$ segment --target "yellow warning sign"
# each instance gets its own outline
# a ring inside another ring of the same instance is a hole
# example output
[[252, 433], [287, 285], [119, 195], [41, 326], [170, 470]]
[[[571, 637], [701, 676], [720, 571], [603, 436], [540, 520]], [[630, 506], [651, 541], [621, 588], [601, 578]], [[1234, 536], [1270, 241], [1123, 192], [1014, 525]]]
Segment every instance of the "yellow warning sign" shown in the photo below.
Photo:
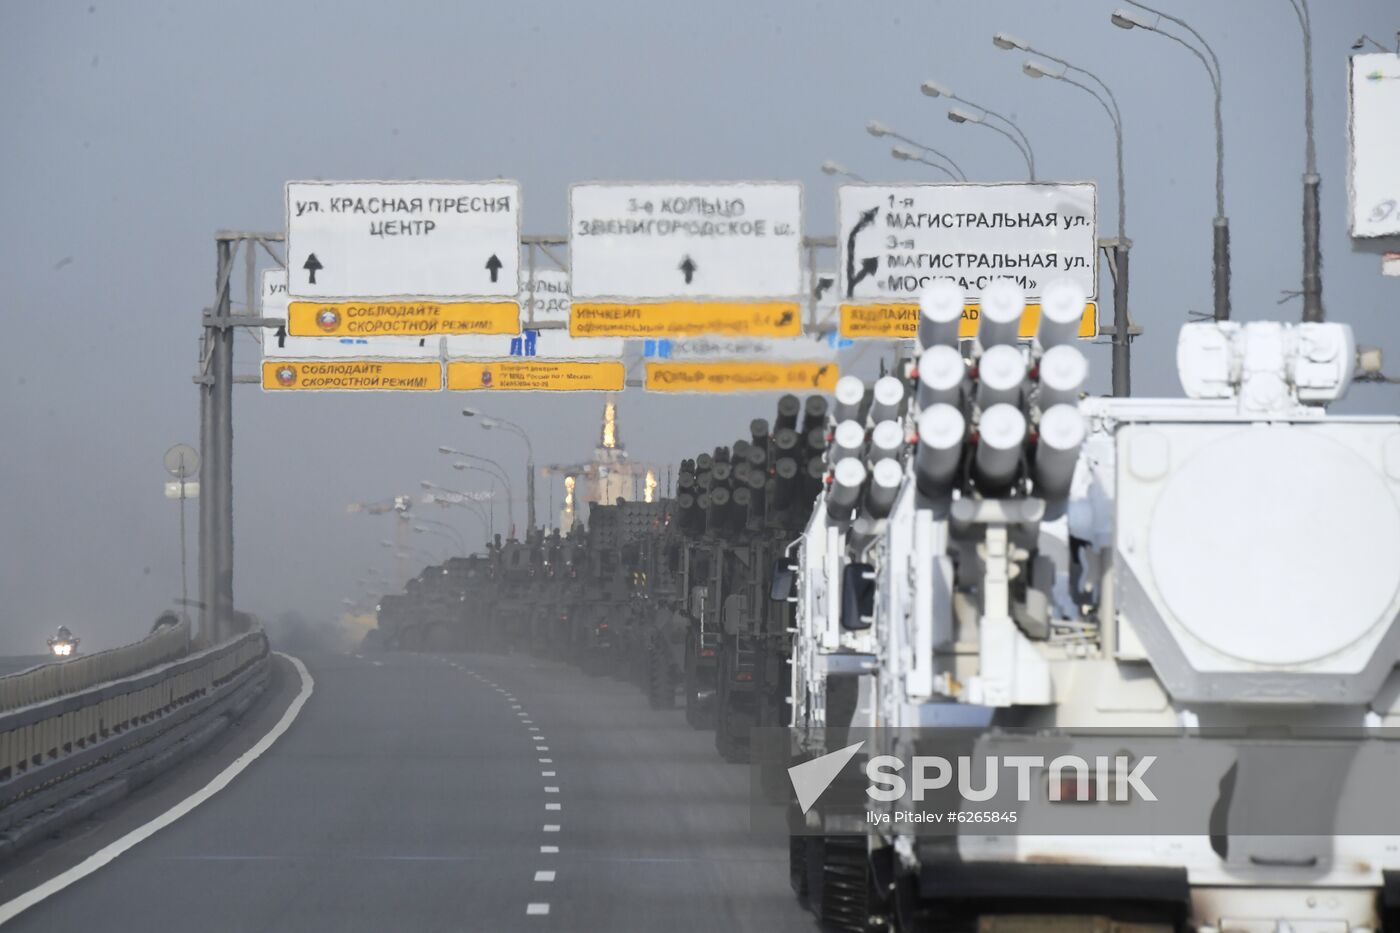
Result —
[[804, 362], [782, 363], [756, 362], [647, 362], [645, 390], [659, 392], [723, 393], [771, 391], [831, 391], [839, 378], [839, 367], [834, 362]]
[[763, 337], [800, 337], [802, 325], [798, 303], [787, 301], [761, 302], [679, 301], [651, 303], [604, 303], [574, 301], [570, 309], [570, 335], [577, 337], [619, 337], [630, 338], [720, 335]]
[[291, 301], [288, 308], [288, 335], [306, 337], [339, 336], [425, 336], [468, 334], [516, 334], [520, 332], [518, 303], [513, 301], [451, 302], [414, 301], [392, 301], [324, 302]]
[[262, 386], [265, 390], [362, 391], [438, 391], [442, 389], [442, 366], [438, 361], [398, 362], [340, 359], [328, 360], [268, 360], [263, 362]]
[[455, 391], [503, 390], [507, 391], [620, 391], [624, 388], [625, 366], [621, 361], [578, 361], [518, 359], [495, 361], [448, 361], [447, 389]]
[[[840, 336], [848, 338], [878, 338], [893, 339], [918, 337], [919, 305], [915, 303], [876, 303], [872, 304], [843, 304], [840, 308]], [[1040, 308], [1039, 303], [1028, 303], [1020, 324], [1020, 336], [1026, 340], [1034, 337], [1039, 324]], [[1098, 335], [1097, 307], [1095, 302], [1087, 302], [1078, 334], [1080, 338], [1092, 338]], [[979, 304], [974, 302], [965, 305], [960, 328], [960, 337], [970, 339], [976, 336]]]

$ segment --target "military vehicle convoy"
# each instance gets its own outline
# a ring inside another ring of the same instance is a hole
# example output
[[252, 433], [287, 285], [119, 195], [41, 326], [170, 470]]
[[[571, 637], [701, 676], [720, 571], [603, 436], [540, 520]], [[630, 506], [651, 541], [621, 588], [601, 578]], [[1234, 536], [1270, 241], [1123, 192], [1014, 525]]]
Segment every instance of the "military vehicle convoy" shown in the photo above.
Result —
[[[960, 349], [957, 331], [964, 296], [944, 282], [923, 297], [918, 360], [870, 387], [844, 382], [836, 388], [829, 478], [797, 551], [793, 747], [801, 759], [829, 752], [862, 727], [876, 727], [861, 756], [908, 754], [909, 730], [947, 723], [1060, 737], [1092, 733], [1126, 750], [1150, 730], [1302, 734], [1312, 727], [1365, 731], [1400, 723], [1400, 418], [1328, 414], [1351, 382], [1357, 349], [1346, 325], [1213, 322], [1183, 326], [1176, 354], [1185, 399], [1079, 398], [1088, 366], [1072, 340], [1085, 296], [1066, 282], [1044, 291], [1037, 340], [1017, 345], [1024, 298], [1001, 284], [983, 294], [977, 341]], [[1196, 835], [989, 833], [916, 834], [885, 824], [812, 836], [820, 803], [796, 824], [791, 845], [793, 887], [829, 929], [1364, 930], [1395, 926], [1400, 860], [1391, 836], [1254, 834], [1231, 829], [1241, 812], [1283, 814], [1224, 760], [1211, 794], [1179, 818], [1203, 829]], [[1122, 771], [1074, 780], [1072, 797], [1051, 781], [1021, 812], [1069, 800], [1079, 818], [1128, 819], [1127, 805], [1105, 802], [1105, 789]]]
[[698, 728], [714, 727], [718, 752], [728, 761], [748, 760], [750, 727], [786, 725], [789, 672], [789, 606], [768, 599], [772, 573], [807, 520], [824, 471], [827, 405], [823, 396], [810, 396], [804, 405], [795, 395], [781, 397], [774, 422], [754, 418], [747, 437], [680, 463], [676, 502], [679, 529], [684, 538], [683, 566], [685, 601], [681, 611], [668, 616], [670, 671], [680, 670], [689, 724]]
[[[728, 761], [746, 761], [754, 726], [789, 726], [791, 764], [833, 752], [863, 728], [873, 737], [854, 760], [908, 753], [898, 736], [936, 725], [974, 726], [993, 735], [1071, 736], [1090, 729], [1125, 743], [1145, 730], [1348, 728], [1365, 733], [1400, 721], [1400, 418], [1329, 414], [1352, 380], [1357, 348], [1344, 324], [1194, 323], [1182, 327], [1176, 355], [1185, 398], [1084, 398], [1088, 363], [1075, 341], [1085, 296], [1067, 281], [1042, 289], [1035, 340], [1018, 336], [1026, 300], [1005, 282], [984, 290], [975, 341], [959, 337], [964, 297], [950, 282], [937, 282], [922, 298], [916, 355], [871, 384], [846, 376], [827, 399], [782, 397], [773, 424], [756, 418], [745, 438], [681, 461], [673, 499], [594, 505], [586, 528], [492, 546], [489, 553], [429, 568], [379, 609], [386, 645], [411, 650], [518, 647], [636, 682], [656, 709], [683, 703], [690, 726], [714, 729], [716, 750]], [[1222, 771], [1207, 831], [1192, 836], [955, 832], [925, 835], [826, 818], [821, 800], [794, 818], [790, 847], [793, 888], [827, 929], [1074, 930], [1371, 930], [1400, 919], [1400, 858], [1388, 836], [1232, 833], [1230, 814], [1250, 804], [1251, 787]]]

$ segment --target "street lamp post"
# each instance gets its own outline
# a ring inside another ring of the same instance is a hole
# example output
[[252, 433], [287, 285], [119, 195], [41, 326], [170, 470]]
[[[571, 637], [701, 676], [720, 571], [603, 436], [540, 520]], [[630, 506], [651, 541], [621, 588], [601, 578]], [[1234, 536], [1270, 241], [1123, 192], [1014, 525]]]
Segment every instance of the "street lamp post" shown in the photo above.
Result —
[[[1183, 20], [1134, 0], [1124, 1], [1151, 15], [1146, 16], [1134, 10], [1116, 9], [1111, 16], [1111, 23], [1126, 30], [1140, 28], [1167, 37], [1191, 51], [1205, 67], [1214, 91], [1214, 124], [1216, 140], [1215, 190], [1216, 200], [1216, 215], [1213, 222], [1213, 292], [1214, 318], [1220, 322], [1230, 318], [1230, 287], [1229, 224], [1225, 209], [1224, 184], [1224, 149], [1222, 103], [1222, 77], [1218, 57], [1200, 33]], [[1175, 23], [1195, 37], [1205, 53], [1173, 33], [1159, 27], [1162, 20]]]
[[[494, 529], [490, 525], [487, 514], [482, 509], [479, 502], [472, 494], [457, 490], [450, 489], [427, 480], [422, 480], [419, 486], [425, 490], [444, 493], [454, 497], [450, 500], [439, 499], [438, 501], [451, 505], [457, 505], [469, 509], [473, 515], [481, 521], [484, 527], [488, 527], [488, 534], [493, 540], [494, 536]], [[495, 494], [487, 492], [488, 497]]]
[[465, 408], [462, 413], [466, 417], [480, 417], [479, 422], [484, 430], [500, 427], [518, 436], [525, 442], [527, 454], [527, 519], [528, 527], [526, 536], [527, 540], [536, 527], [535, 495], [535, 472], [532, 443], [526, 431], [517, 424], [502, 418], [482, 415], [477, 409]]
[[824, 174], [831, 175], [839, 175], [861, 183], [865, 183], [866, 179], [859, 175], [846, 169], [843, 165], [834, 161], [829, 160], [822, 162], [821, 170]]
[[510, 500], [512, 496], [508, 482], [491, 471], [474, 465], [459, 461], [453, 464], [455, 470], [478, 472], [488, 477], [492, 482], [493, 497], [490, 502], [488, 511], [490, 516], [490, 532], [494, 537], [495, 489], [502, 486], [507, 507], [507, 517], [509, 525], [514, 528], [513, 504]]
[[[926, 81], [921, 84], [921, 92], [928, 97], [943, 97], [966, 105], [981, 113], [972, 116], [956, 107], [960, 117], [953, 117], [953, 110], [949, 111], [949, 118], [957, 123], [971, 122], [981, 124], [997, 130], [1008, 136], [1021, 153], [1026, 162], [1030, 181], [1036, 181], [1035, 157], [1029, 139], [1019, 126], [1006, 116], [956, 94], [948, 87], [933, 81]], [[1009, 127], [1016, 135], [1012, 136], [996, 124], [986, 123], [984, 115], [994, 118]]]
[[953, 180], [962, 181], [953, 171], [950, 167], [930, 160], [909, 149], [900, 146], [896, 146], [891, 148], [891, 155], [894, 159], [902, 161], [914, 161], [940, 170]]
[[466, 556], [467, 547], [464, 537], [458, 529], [448, 523], [420, 517], [413, 527], [414, 532], [436, 534], [443, 537], [455, 546], [460, 556]]
[[[459, 456], [482, 462], [494, 468], [494, 472], [466, 463], [453, 464], [453, 469], [464, 470], [473, 470], [485, 473], [503, 486], [506, 500], [507, 518], [513, 532], [515, 522], [513, 508], [514, 497], [508, 474], [497, 461], [480, 455], [441, 445], [438, 449], [440, 453]], [[492, 523], [492, 533], [494, 536], [494, 510], [495, 502], [493, 498], [491, 505]]]
[[[966, 181], [966, 174], [955, 161], [945, 153], [902, 134], [875, 120], [870, 120], [866, 125], [867, 133], [878, 138], [887, 136], [905, 143], [914, 148], [933, 155], [947, 163], [951, 171], [945, 167], [945, 171], [957, 180]], [[944, 168], [923, 158], [912, 158], [911, 161], [918, 161], [937, 167]], [[895, 158], [905, 158], [896, 154]]]
[[[1123, 130], [1121, 112], [1110, 88], [1096, 75], [1065, 60], [1033, 48], [1023, 41], [1003, 33], [996, 33], [993, 44], [1002, 49], [1016, 49], [1034, 54], [1059, 64], [1059, 70], [1033, 60], [1027, 60], [1023, 65], [1023, 72], [1031, 78], [1050, 77], [1079, 88], [1096, 99], [1108, 115], [1114, 128], [1118, 203], [1118, 228], [1114, 251], [1113, 273], [1114, 291], [1114, 331], [1112, 341], [1112, 389], [1114, 397], [1127, 397], [1131, 392], [1129, 319], [1128, 310], [1129, 280], [1129, 252], [1131, 243], [1126, 234], [1126, 202], [1123, 160]], [[1091, 86], [1068, 76], [1071, 71], [1085, 76], [1104, 91], [1102, 95]]]
[[1302, 282], [1303, 318], [1304, 322], [1321, 322], [1325, 320], [1322, 297], [1320, 242], [1320, 177], [1317, 166], [1314, 134], [1313, 107], [1314, 102], [1313, 85], [1311, 18], [1307, 0], [1290, 0], [1299, 23], [1303, 38], [1305, 91], [1304, 104], [1306, 170], [1303, 179], [1303, 278]]

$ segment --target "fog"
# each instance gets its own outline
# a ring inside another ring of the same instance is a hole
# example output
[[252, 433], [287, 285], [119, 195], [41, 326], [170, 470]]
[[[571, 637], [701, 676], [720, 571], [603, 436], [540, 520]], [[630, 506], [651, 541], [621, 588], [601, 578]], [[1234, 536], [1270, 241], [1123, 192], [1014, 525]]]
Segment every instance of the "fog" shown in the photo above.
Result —
[[[834, 183], [818, 166], [830, 158], [873, 180], [934, 180], [934, 172], [894, 160], [862, 127], [872, 117], [950, 152], [976, 180], [1025, 177], [1017, 150], [984, 127], [952, 125], [917, 86], [933, 78], [1014, 118], [1034, 143], [1041, 179], [1098, 182], [1101, 235], [1111, 235], [1116, 209], [1111, 128], [1093, 101], [1058, 82], [1025, 78], [1020, 54], [995, 50], [989, 36], [1003, 28], [1094, 70], [1113, 87], [1124, 110], [1133, 315], [1146, 331], [1134, 347], [1134, 393], [1175, 395], [1174, 334], [1190, 311], [1208, 311], [1214, 149], [1208, 80], [1196, 61], [1173, 42], [1109, 25], [1110, 2], [710, 2], [683, 6], [648, 2], [483, 4], [26, 2], [0, 6], [0, 122], [3, 127], [0, 410], [0, 653], [34, 653], [44, 634], [65, 623], [93, 649], [138, 637], [180, 593], [177, 504], [164, 498], [161, 454], [174, 442], [197, 443], [196, 351], [201, 310], [213, 302], [216, 229], [280, 230], [287, 179], [517, 179], [522, 185], [526, 233], [563, 233], [571, 181], [791, 179], [804, 183], [808, 234], [834, 232]], [[308, 632], [335, 624], [368, 567], [392, 577], [391, 518], [346, 513], [346, 505], [417, 491], [421, 480], [464, 486], [439, 444], [486, 453], [520, 475], [525, 451], [513, 437], [485, 432], [459, 413], [469, 403], [527, 426], [540, 464], [585, 459], [598, 441], [603, 397], [265, 395], [248, 384], [235, 391], [236, 591], [240, 606], [269, 620], [302, 619]], [[1299, 302], [1277, 303], [1301, 278], [1302, 69], [1299, 30], [1287, 0], [1173, 0], [1170, 7], [1198, 28], [1222, 56], [1236, 317], [1298, 316]], [[1323, 181], [1324, 299], [1331, 319], [1353, 324], [1360, 342], [1385, 348], [1400, 371], [1397, 280], [1381, 278], [1377, 256], [1352, 251], [1346, 228], [1346, 52], [1360, 32], [1386, 39], [1396, 27], [1394, 0], [1318, 3], [1314, 13], [1318, 155]], [[664, 464], [734, 438], [754, 415], [770, 416], [774, 400], [652, 397], [632, 389], [618, 398], [621, 439], [634, 458]], [[1395, 411], [1395, 387], [1354, 387], [1348, 410]], [[480, 542], [481, 528], [459, 510], [434, 514]], [[253, 373], [259, 347], [241, 334], [237, 372]], [[1107, 388], [1108, 348], [1091, 350], [1096, 390]], [[539, 512], [562, 503], [562, 488], [541, 480]]]

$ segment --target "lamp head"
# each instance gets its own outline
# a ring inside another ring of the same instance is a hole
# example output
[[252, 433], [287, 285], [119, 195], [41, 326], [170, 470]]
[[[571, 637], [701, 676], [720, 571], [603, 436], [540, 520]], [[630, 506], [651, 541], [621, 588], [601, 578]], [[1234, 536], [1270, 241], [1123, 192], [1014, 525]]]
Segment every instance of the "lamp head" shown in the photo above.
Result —
[[951, 108], [947, 114], [949, 120], [956, 123], [979, 123], [983, 121], [981, 116], [959, 108]]
[[845, 170], [836, 162], [828, 160], [822, 163], [821, 167], [821, 171], [825, 174], [829, 175], [844, 174]]
[[890, 129], [875, 119], [867, 122], [866, 129], [869, 134], [875, 137], [882, 137], [890, 133]]
[[1161, 21], [1159, 16], [1132, 9], [1122, 8], [1116, 8], [1110, 16], [1111, 23], [1116, 26], [1123, 29], [1141, 28], [1155, 31]]
[[903, 161], [913, 160], [914, 154], [908, 149], [898, 146], [896, 146], [891, 149], [891, 155], [896, 159]]
[[946, 86], [933, 81], [924, 81], [921, 85], [921, 92], [925, 95], [931, 97], [946, 97], [951, 98], [954, 96], [952, 90]]
[[993, 38], [993, 44], [998, 48], [1005, 50], [1016, 50], [1029, 51], [1029, 46], [1022, 40], [1003, 32], [997, 32]]

